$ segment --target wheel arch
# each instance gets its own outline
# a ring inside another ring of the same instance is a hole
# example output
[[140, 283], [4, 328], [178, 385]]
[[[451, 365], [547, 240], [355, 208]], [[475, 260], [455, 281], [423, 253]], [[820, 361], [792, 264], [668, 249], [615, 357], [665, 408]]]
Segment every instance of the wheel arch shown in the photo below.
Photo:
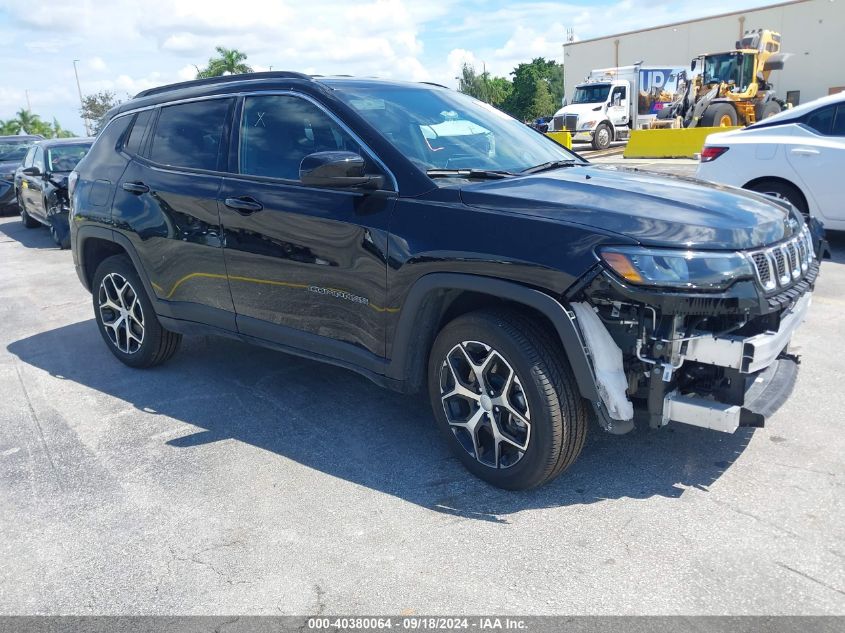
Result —
[[810, 210], [810, 200], [808, 196], [804, 191], [800, 184], [783, 177], [775, 176], [764, 176], [755, 178], [742, 185], [742, 189], [749, 189], [753, 186], [759, 185], [768, 182], [773, 182], [785, 185], [794, 188], [802, 198], [806, 209]]
[[151, 301], [155, 303], [156, 295], [142, 265], [138, 254], [128, 238], [120, 233], [104, 227], [94, 226], [82, 226], [77, 231], [74, 249], [78, 256], [79, 276], [86, 288], [91, 292], [94, 274], [100, 263], [110, 256], [123, 254], [129, 257], [146, 290]]
[[589, 362], [572, 316], [561, 303], [543, 292], [512, 282], [480, 276], [454, 273], [434, 273], [424, 276], [415, 283], [405, 299], [394, 333], [388, 376], [402, 382], [406, 391], [415, 392], [424, 387], [429, 354], [437, 334], [447, 323], [463, 314], [487, 307], [509, 305], [533, 315], [544, 323], [557, 335], [574, 373], [581, 395], [591, 401], [597, 401], [599, 397]]

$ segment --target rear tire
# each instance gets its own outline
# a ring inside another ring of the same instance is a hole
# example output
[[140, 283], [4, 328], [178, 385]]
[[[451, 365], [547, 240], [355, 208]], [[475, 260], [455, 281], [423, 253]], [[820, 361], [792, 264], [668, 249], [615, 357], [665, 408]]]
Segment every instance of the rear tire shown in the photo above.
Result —
[[709, 105], [702, 115], [700, 125], [703, 127], [732, 127], [737, 125], [737, 114], [735, 109], [731, 104], [725, 103], [717, 103]]
[[512, 310], [477, 311], [460, 317], [444, 327], [437, 337], [430, 353], [428, 376], [429, 396], [437, 423], [455, 454], [472, 473], [495, 486], [513, 490], [528, 489], [543, 485], [557, 476], [577, 459], [585, 441], [588, 419], [587, 410], [560, 344], [533, 319]]
[[98, 328], [109, 350], [122, 362], [130, 367], [147, 368], [164, 363], [174, 355], [181, 340], [181, 335], [164, 329], [156, 316], [153, 306], [131, 261], [126, 255], [114, 255], [104, 260], [98, 267], [95, 273], [92, 286], [93, 305]]
[[755, 109], [756, 120], [761, 121], [781, 112], [782, 109], [779, 103], [775, 101], [769, 101], [767, 102], [758, 104]]
[[809, 210], [806, 200], [800, 190], [792, 184], [783, 181], [775, 180], [763, 180], [752, 184], [751, 186], [746, 185], [746, 189], [781, 199], [785, 199], [798, 209], [805, 217], [809, 217]]
[[605, 123], [600, 123], [596, 128], [593, 135], [592, 144], [593, 149], [598, 150], [608, 149], [613, 138], [613, 134], [611, 128]]

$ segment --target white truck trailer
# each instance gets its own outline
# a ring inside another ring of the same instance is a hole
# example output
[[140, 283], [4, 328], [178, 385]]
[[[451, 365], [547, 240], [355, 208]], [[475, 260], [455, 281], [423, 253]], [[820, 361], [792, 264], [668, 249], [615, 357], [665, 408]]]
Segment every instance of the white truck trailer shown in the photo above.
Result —
[[672, 102], [678, 89], [679, 75], [687, 68], [666, 66], [647, 66], [637, 65], [593, 70], [583, 83], [577, 85], [572, 100], [555, 113], [549, 125], [549, 131], [570, 131], [573, 141], [590, 141], [594, 149], [606, 149], [613, 140], [626, 140], [633, 129], [648, 128], [650, 122], [664, 105]]

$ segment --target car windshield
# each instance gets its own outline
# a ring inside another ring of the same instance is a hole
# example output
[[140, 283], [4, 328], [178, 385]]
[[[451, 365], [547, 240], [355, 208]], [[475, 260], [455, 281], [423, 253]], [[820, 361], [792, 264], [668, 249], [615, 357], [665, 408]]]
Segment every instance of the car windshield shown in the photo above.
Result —
[[368, 86], [338, 89], [338, 96], [355, 110], [422, 170], [493, 170], [505, 172], [518, 172], [543, 163], [566, 160], [577, 160], [576, 156], [548, 138], [491, 106], [455, 91], [419, 86]]
[[28, 139], [27, 141], [6, 141], [0, 142], [0, 161], [22, 161], [30, 147], [36, 142]]
[[62, 145], [50, 148], [47, 151], [49, 171], [54, 172], [68, 172], [72, 171], [89, 150], [90, 144], [81, 144], [79, 145]]
[[576, 87], [575, 95], [572, 102], [573, 104], [596, 103], [604, 103], [608, 96], [611, 87], [610, 84], [596, 84], [594, 85], [586, 85]]

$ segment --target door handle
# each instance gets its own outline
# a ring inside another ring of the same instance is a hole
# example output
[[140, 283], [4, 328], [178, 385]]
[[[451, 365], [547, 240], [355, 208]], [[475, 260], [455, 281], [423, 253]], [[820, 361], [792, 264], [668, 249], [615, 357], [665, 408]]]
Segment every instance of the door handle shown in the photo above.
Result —
[[260, 202], [249, 196], [238, 197], [226, 198], [224, 202], [227, 207], [232, 209], [243, 215], [248, 215], [263, 209], [263, 206]]
[[150, 188], [145, 184], [141, 182], [124, 182], [121, 187], [126, 191], [138, 195], [149, 192]]
[[821, 154], [819, 151], [811, 148], [793, 148], [790, 153], [801, 156], [813, 156]]

